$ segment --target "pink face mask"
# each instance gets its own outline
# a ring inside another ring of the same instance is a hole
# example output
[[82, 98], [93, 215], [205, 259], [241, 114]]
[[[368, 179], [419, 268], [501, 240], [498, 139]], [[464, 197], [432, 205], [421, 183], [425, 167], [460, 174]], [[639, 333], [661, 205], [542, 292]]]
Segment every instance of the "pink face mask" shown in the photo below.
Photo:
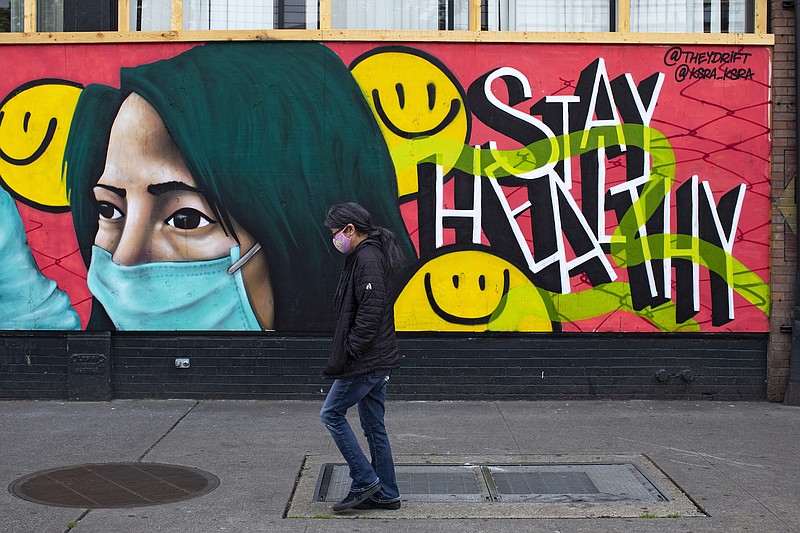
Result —
[[351, 237], [346, 237], [343, 233], [347, 226], [346, 226], [334, 235], [332, 240], [333, 244], [338, 251], [345, 254], [349, 253], [351, 249]]

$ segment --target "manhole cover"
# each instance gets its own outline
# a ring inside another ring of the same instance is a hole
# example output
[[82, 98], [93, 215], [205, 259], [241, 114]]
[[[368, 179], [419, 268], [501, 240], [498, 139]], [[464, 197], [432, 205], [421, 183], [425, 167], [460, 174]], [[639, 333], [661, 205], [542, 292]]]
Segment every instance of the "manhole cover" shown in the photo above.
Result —
[[52, 506], [99, 509], [106, 508], [127, 508], [163, 504], [189, 499], [209, 493], [218, 487], [219, 479], [210, 473], [194, 468], [164, 464], [132, 462], [134, 463], [121, 463], [89, 464], [48, 470], [27, 475], [13, 482], [8, 489], [14, 495], [25, 500]]

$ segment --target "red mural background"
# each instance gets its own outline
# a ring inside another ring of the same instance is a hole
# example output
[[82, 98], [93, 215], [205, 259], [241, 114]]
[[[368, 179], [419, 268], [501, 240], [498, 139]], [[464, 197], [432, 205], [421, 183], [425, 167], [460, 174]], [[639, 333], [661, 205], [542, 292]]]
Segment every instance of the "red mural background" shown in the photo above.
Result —
[[[494, 69], [508, 66], [522, 73], [530, 83], [533, 97], [514, 107], [527, 114], [532, 104], [547, 96], [573, 95], [582, 70], [602, 57], [609, 80], [628, 74], [636, 84], [659, 72], [665, 75], [650, 125], [668, 138], [676, 159], [675, 189], [696, 174], [701, 182], [708, 182], [716, 200], [739, 184], [746, 186], [742, 209], [735, 236], [732, 255], [768, 285], [769, 281], [770, 204], [769, 158], [770, 50], [760, 47], [719, 48], [687, 45], [681, 48], [649, 45], [617, 46], [537, 44], [415, 43], [411, 46], [439, 59], [465, 91], [473, 82]], [[0, 79], [0, 95], [10, 94], [15, 88], [38, 79], [64, 79], [82, 84], [99, 83], [119, 87], [119, 67], [133, 66], [173, 56], [195, 45], [186, 43], [148, 44], [83, 44], [3, 46], [3, 75]], [[48, 213], [18, 202], [30, 246], [41, 270], [67, 292], [85, 327], [90, 311], [91, 297], [85, 283], [86, 270], [79, 254], [69, 213]], [[712, 327], [708, 288], [708, 272], [701, 268], [700, 290], [701, 311], [695, 318], [703, 331], [768, 331], [768, 318], [764, 311], [734, 293], [735, 318], [721, 327]], [[561, 325], [563, 331], [652, 331], [656, 328], [637, 315], [619, 312]], [[518, 149], [520, 145], [473, 116], [468, 144], [475, 146], [494, 141], [499, 149]], [[326, 44], [348, 65], [364, 53], [391, 43], [339, 42]], [[414, 199], [401, 200], [401, 209], [411, 238], [418, 244], [418, 221]], [[607, 160], [606, 187], [625, 182], [625, 157]], [[502, 188], [511, 206], [524, 202], [524, 189]], [[592, 288], [584, 275], [570, 277], [572, 294]], [[579, 167], [574, 163], [572, 195], [581, 205]], [[531, 241], [529, 214], [522, 214], [518, 221], [527, 239]], [[612, 233], [617, 222], [612, 212], [605, 215], [607, 235]], [[615, 268], [620, 281], [627, 281], [625, 269]], [[454, 241], [453, 233], [445, 230], [445, 245]], [[497, 99], [508, 99], [501, 88], [497, 88]]]

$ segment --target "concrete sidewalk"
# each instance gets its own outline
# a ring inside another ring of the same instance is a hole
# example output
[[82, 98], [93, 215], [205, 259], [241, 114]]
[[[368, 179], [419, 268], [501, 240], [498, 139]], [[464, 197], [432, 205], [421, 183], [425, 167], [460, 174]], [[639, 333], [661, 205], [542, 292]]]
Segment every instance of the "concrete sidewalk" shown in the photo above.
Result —
[[[12, 533], [74, 532], [337, 532], [370, 531], [455, 533], [464, 531], [577, 533], [582, 532], [800, 532], [800, 408], [764, 403], [620, 401], [520, 402], [389, 402], [387, 419], [395, 455], [428, 455], [457, 463], [465, 457], [556, 455], [644, 455], [703, 511], [696, 517], [658, 518], [523, 518], [487, 519], [425, 518], [424, 507], [406, 502], [401, 518], [389, 512], [370, 512], [368, 521], [350, 517], [284, 518], [302, 465], [309, 455], [337, 458], [336, 451], [318, 418], [320, 402], [149, 400], [122, 400], [106, 403], [0, 401], [0, 482], [7, 487], [21, 476], [42, 470], [88, 463], [143, 461], [196, 467], [220, 477], [219, 488], [203, 496], [175, 503], [127, 509], [76, 509], [46, 506], [18, 499], [7, 490], [0, 496], [0, 531]], [[301, 482], [293, 499], [308, 502], [312, 496]]]

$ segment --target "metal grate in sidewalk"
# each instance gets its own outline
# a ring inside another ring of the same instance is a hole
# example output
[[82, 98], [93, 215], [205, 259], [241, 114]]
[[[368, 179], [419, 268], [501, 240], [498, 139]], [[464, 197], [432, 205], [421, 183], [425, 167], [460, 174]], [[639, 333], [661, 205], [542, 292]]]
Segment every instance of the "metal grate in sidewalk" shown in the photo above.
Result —
[[483, 467], [487, 483], [494, 483], [490, 490], [498, 502], [532, 502], [549, 503], [572, 502], [648, 502], [667, 501], [668, 499], [633, 463], [623, 464], [586, 464], [491, 466]]
[[[633, 463], [617, 464], [594, 464], [442, 465], [396, 465], [397, 484], [404, 501], [415, 502], [529, 502], [552, 503], [587, 502], [662, 502], [670, 499]], [[324, 463], [321, 468], [313, 498], [314, 502], [334, 502], [343, 499], [349, 491], [350, 478], [345, 464]]]
[[[486, 484], [482, 482], [481, 474], [476, 467], [456, 465], [396, 465], [396, 474], [399, 490], [404, 500], [413, 497], [413, 501], [426, 502], [481, 502], [491, 499]], [[348, 494], [351, 481], [346, 464], [327, 463], [322, 466], [314, 496], [314, 501], [336, 502], [342, 499]]]

